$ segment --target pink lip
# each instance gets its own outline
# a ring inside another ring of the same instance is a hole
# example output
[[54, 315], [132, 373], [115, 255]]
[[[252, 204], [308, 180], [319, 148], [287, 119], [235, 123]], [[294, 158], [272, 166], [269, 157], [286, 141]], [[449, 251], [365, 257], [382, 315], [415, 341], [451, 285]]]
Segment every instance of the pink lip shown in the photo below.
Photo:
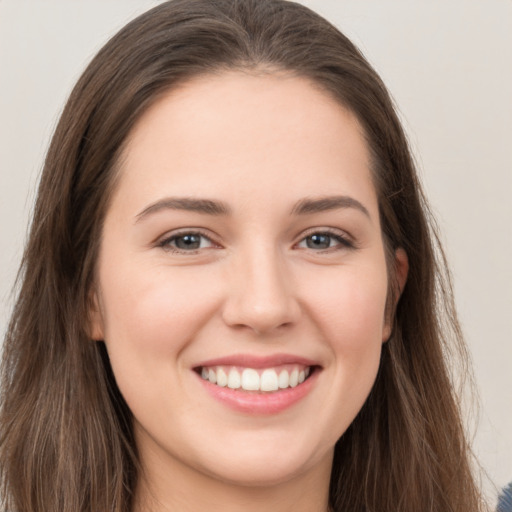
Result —
[[236, 390], [215, 385], [204, 379], [196, 372], [197, 377], [204, 389], [215, 399], [232, 409], [246, 414], [261, 415], [267, 415], [276, 414], [287, 409], [307, 396], [314, 386], [320, 373], [317, 362], [305, 358], [284, 354], [279, 354], [263, 357], [242, 354], [203, 361], [195, 368], [218, 366], [234, 366], [258, 369], [263, 368], [275, 367], [286, 364], [295, 364], [316, 367], [315, 371], [302, 383], [293, 388], [288, 388], [270, 393], [249, 392], [241, 390]]
[[256, 393], [230, 389], [225, 387], [220, 387], [203, 379], [198, 375], [197, 377], [210, 395], [230, 408], [242, 413], [258, 415], [265, 415], [276, 414], [290, 407], [306, 396], [312, 389], [317, 379], [318, 372], [314, 372], [308, 379], [294, 388], [288, 388], [271, 393]]
[[257, 356], [246, 354], [236, 354], [228, 356], [204, 361], [196, 365], [196, 368], [202, 367], [223, 366], [236, 366], [257, 369], [274, 367], [286, 364], [295, 364], [307, 366], [320, 366], [318, 362], [302, 357], [289, 354], [276, 354], [269, 356]]

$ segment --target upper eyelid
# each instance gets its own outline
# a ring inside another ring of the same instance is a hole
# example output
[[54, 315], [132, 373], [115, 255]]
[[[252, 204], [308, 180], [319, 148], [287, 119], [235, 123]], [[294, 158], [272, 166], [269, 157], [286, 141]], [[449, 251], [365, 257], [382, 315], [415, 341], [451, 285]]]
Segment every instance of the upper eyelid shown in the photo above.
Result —
[[301, 233], [299, 240], [300, 242], [305, 238], [314, 234], [324, 234], [332, 236], [341, 238], [350, 242], [355, 243], [355, 239], [350, 233], [345, 230], [339, 228], [327, 227], [313, 227], [315, 228], [310, 228]]
[[303, 231], [301, 235], [302, 236], [308, 236], [309, 234], [320, 233], [344, 234], [349, 235], [346, 231], [340, 228], [331, 227], [327, 226], [317, 226], [309, 228], [308, 228]]
[[214, 237], [209, 231], [203, 228], [195, 227], [187, 227], [185, 228], [180, 228], [173, 230], [168, 231], [164, 234], [157, 237], [156, 242], [163, 241], [178, 237], [192, 234], [193, 235], [200, 235], [213, 241]]

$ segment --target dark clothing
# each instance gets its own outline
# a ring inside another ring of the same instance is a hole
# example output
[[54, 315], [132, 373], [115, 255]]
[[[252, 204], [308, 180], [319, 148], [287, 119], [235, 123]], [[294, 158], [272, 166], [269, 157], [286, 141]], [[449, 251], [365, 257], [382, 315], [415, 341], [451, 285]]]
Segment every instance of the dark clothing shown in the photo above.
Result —
[[496, 512], [512, 512], [512, 482], [505, 488], [504, 488], [502, 493], [499, 498], [497, 507]]

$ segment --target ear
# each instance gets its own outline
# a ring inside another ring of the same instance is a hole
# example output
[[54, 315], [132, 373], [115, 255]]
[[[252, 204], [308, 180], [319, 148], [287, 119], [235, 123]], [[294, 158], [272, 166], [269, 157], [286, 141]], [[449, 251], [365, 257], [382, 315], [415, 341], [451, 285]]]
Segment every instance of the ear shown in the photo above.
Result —
[[390, 338], [392, 331], [395, 315], [397, 305], [407, 281], [409, 266], [407, 254], [403, 248], [397, 248], [395, 251], [393, 265], [391, 272], [391, 277], [392, 281], [389, 292], [390, 296], [386, 308], [382, 341], [385, 342]]
[[95, 341], [100, 341], [104, 339], [104, 323], [100, 305], [99, 294], [95, 288], [91, 290], [88, 299], [88, 321], [87, 328], [89, 337]]

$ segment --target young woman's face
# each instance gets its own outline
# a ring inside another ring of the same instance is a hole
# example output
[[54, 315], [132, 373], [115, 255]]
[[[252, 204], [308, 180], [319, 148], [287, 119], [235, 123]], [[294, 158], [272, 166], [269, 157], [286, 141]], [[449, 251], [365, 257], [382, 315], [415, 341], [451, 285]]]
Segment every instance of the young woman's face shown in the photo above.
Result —
[[369, 157], [362, 129], [353, 115], [305, 79], [283, 75], [253, 75], [233, 72], [199, 78], [164, 96], [140, 119], [129, 139], [122, 163], [120, 180], [106, 216], [98, 266], [92, 332], [95, 339], [104, 339], [117, 383], [132, 413], [139, 452], [148, 475], [198, 474], [227, 482], [260, 485], [329, 474], [334, 445], [356, 416], [370, 392], [378, 370], [381, 346], [391, 332], [385, 314], [388, 279], [376, 197], [369, 170]]

